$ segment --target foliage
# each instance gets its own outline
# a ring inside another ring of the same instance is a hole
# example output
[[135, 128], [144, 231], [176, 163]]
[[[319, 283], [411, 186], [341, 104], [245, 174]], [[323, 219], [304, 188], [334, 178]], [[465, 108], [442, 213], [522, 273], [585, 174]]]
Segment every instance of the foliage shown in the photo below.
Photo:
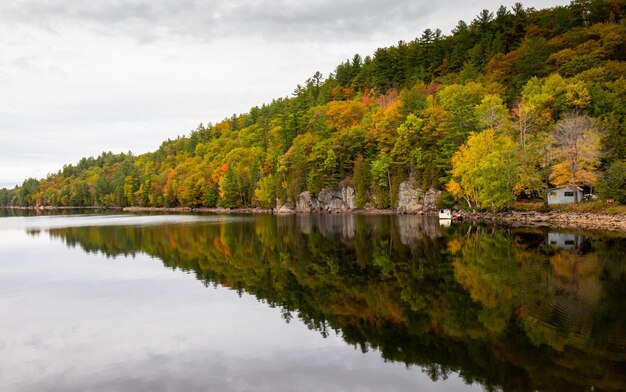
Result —
[[447, 184], [447, 190], [456, 197], [464, 199], [470, 208], [488, 207], [492, 209], [496, 209], [514, 202], [513, 190], [517, 177], [517, 167], [516, 154], [518, 146], [511, 138], [505, 135], [498, 135], [495, 130], [489, 129], [479, 133], [472, 134], [467, 141], [455, 154], [452, 159], [452, 173], [453, 179]]
[[626, 161], [616, 161], [608, 168], [606, 174], [601, 179], [597, 185], [597, 192], [600, 197], [604, 199], [612, 199], [626, 205]]
[[[487, 209], [510, 204], [509, 182], [500, 180], [509, 171], [510, 140], [517, 140], [519, 171], [513, 185], [513, 197], [542, 198], [547, 187], [562, 184], [604, 184], [603, 174], [612, 176], [611, 166], [626, 159], [626, 84], [624, 0], [573, 1], [569, 6], [538, 10], [524, 8], [521, 4], [491, 12], [485, 9], [470, 22], [460, 21], [450, 35], [429, 28], [414, 40], [378, 50], [371, 56], [356, 55], [336, 67], [325, 79], [319, 71], [295, 88], [292, 96], [275, 100], [214, 124], [200, 124], [186, 135], [164, 141], [156, 151], [137, 156], [107, 152], [95, 158], [85, 158], [41, 179], [27, 179], [19, 188], [0, 190], [0, 205], [211, 207], [218, 205], [232, 207], [274, 206], [275, 200], [293, 204], [300, 192], [307, 190], [314, 196], [324, 188], [335, 188], [354, 180], [358, 206], [387, 207], [394, 203], [400, 183], [410, 177], [423, 188], [451, 186], [455, 193]], [[493, 139], [499, 153], [481, 155], [481, 176], [454, 175], [452, 159], [473, 133], [493, 129], [497, 134]], [[573, 139], [576, 147], [556, 136], [572, 123], [572, 111], [595, 130]]]
[[600, 131], [594, 120], [588, 117], [575, 114], [570, 114], [556, 124], [555, 128], [551, 135], [554, 142], [554, 147], [552, 151], [552, 158], [555, 162], [550, 178], [556, 186], [562, 186], [575, 187], [579, 185], [594, 185], [597, 181], [597, 175], [596, 170], [600, 163], [601, 151], [601, 136]]

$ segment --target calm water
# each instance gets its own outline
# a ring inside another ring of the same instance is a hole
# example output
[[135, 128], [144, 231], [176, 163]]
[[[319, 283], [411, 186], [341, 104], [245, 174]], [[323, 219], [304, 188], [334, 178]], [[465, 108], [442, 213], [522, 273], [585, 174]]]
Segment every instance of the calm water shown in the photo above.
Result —
[[0, 217], [0, 391], [416, 391], [516, 390], [611, 391], [626, 390], [626, 238], [613, 234], [588, 234], [461, 225], [443, 227], [436, 221], [413, 216], [311, 216], [111, 215], [13, 216]]

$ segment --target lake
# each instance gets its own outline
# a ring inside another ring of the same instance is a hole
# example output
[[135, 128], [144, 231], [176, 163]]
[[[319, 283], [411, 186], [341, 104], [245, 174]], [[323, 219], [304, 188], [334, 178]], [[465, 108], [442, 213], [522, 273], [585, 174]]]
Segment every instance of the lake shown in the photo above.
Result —
[[611, 233], [578, 233], [531, 228], [512, 228], [463, 224], [441, 225], [438, 220], [416, 216], [299, 215], [282, 216], [156, 215], [105, 214], [35, 215], [0, 211], [0, 391], [465, 391], [469, 390], [626, 391], [626, 235]]

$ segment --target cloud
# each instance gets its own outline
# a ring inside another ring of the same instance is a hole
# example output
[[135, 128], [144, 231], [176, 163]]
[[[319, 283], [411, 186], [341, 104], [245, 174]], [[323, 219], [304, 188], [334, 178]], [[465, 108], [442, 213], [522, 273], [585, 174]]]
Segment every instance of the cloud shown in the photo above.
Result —
[[392, 2], [376, 0], [359, 1], [355, 0], [338, 1], [334, 0], [299, 1], [287, 0], [274, 1], [236, 0], [201, 1], [193, 0], [143, 0], [131, 1], [103, 0], [95, 2], [77, 2], [70, 0], [56, 0], [44, 2], [32, 0], [17, 3], [11, 2], [0, 5], [1, 18], [4, 23], [33, 24], [56, 32], [67, 25], [85, 27], [107, 35], [123, 35], [132, 37], [139, 42], [150, 43], [163, 39], [188, 38], [204, 41], [211, 41], [230, 36], [242, 36], [261, 37], [268, 40], [285, 40], [322, 41], [361, 38], [378, 34], [383, 30], [393, 30], [402, 25], [414, 25], [420, 21], [424, 22], [431, 15], [429, 3], [406, 0]]

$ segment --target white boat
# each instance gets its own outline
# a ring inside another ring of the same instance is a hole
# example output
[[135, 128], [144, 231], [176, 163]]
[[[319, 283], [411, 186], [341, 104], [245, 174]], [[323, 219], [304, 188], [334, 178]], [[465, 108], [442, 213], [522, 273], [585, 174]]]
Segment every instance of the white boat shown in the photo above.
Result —
[[443, 219], [450, 220], [452, 219], [452, 214], [450, 209], [440, 209], [439, 212], [439, 219]]

